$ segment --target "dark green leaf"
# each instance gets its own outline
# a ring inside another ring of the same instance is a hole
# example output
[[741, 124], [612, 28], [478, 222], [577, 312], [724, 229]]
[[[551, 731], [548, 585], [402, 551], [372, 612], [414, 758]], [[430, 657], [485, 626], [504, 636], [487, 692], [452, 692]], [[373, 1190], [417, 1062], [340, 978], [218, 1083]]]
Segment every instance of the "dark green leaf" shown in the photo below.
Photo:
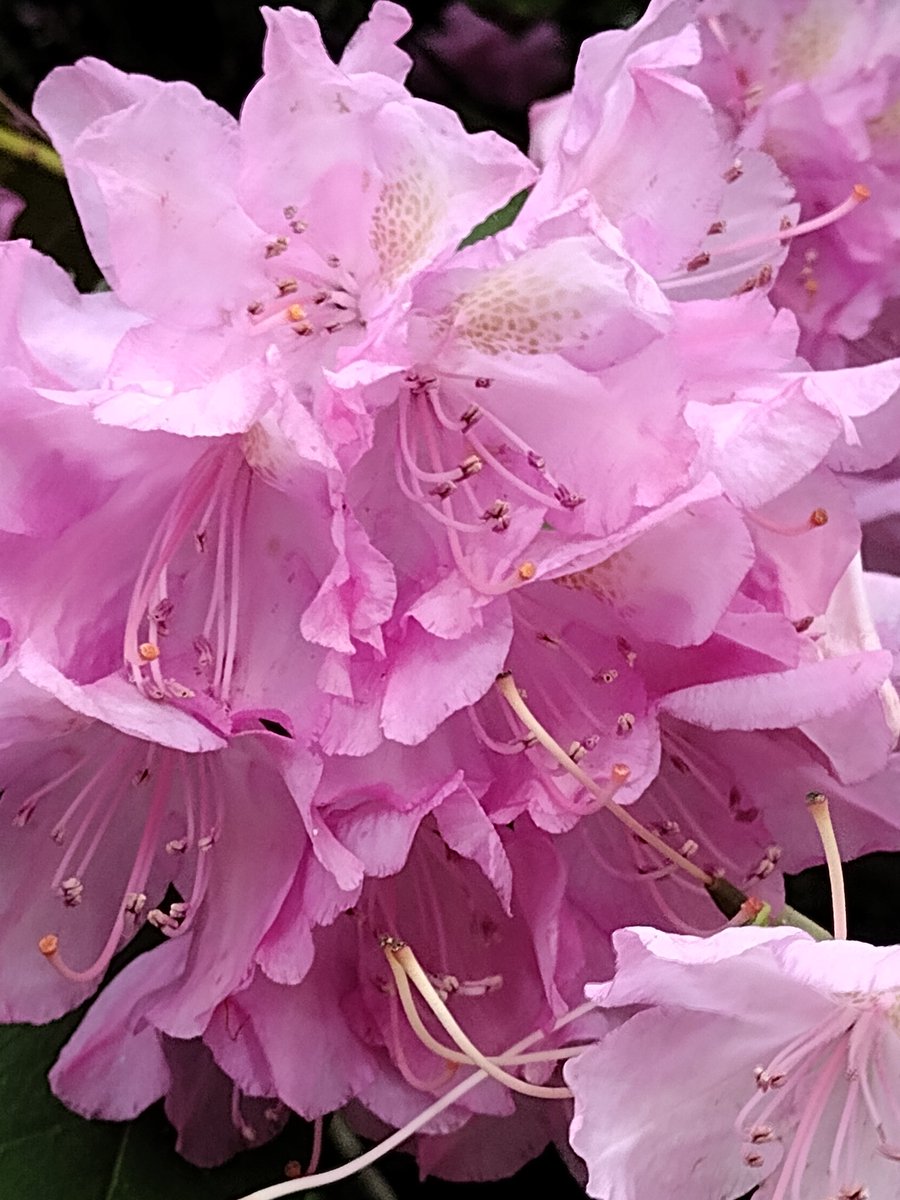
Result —
[[[50, 1094], [45, 1077], [59, 1050], [76, 1025], [80, 1014], [40, 1027], [19, 1025], [0, 1028], [0, 1196], [14, 1200], [50, 1200], [69, 1195], [75, 1200], [234, 1200], [250, 1191], [285, 1178], [285, 1164], [291, 1160], [304, 1160], [308, 1152], [309, 1135], [301, 1122], [292, 1120], [281, 1134], [267, 1146], [242, 1154], [224, 1167], [208, 1170], [192, 1167], [174, 1152], [174, 1133], [158, 1105], [130, 1124], [85, 1120], [73, 1114]], [[338, 1200], [339, 1191], [330, 1193], [329, 1200]]]
[[521, 210], [529, 193], [529, 189], [524, 189], [518, 193], [502, 208], [489, 215], [485, 220], [476, 226], [460, 244], [459, 250], [490, 236], [494, 235], [512, 224]]

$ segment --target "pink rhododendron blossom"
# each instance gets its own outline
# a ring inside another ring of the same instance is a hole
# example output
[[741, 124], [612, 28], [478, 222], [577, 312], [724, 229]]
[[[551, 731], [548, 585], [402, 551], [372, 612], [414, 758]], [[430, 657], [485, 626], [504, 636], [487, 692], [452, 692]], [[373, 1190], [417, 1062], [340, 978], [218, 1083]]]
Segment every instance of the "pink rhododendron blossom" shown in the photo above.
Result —
[[244, 431], [290, 388], [302, 404], [313, 368], [361, 357], [401, 320], [408, 281], [432, 261], [449, 253], [479, 220], [530, 180], [531, 170], [520, 154], [495, 134], [467, 135], [451, 111], [411, 97], [400, 82], [410, 62], [393, 44], [409, 23], [401, 8], [379, 2], [338, 67], [328, 59], [312, 16], [291, 9], [263, 10], [269, 27], [262, 79], [247, 99], [239, 124], [186, 84], [167, 84], [121, 73], [91, 58], [53, 73], [39, 90], [34, 111], [57, 143], [97, 261], [120, 300], [149, 319], [122, 341], [90, 403], [105, 422], [205, 436]]
[[[722, 927], [784, 910], [785, 876], [822, 860], [821, 842], [802, 799], [825, 792], [833, 802], [833, 829], [847, 856], [898, 848], [897, 580], [865, 579], [859, 517], [891, 524], [896, 516], [900, 359], [866, 350], [890, 307], [891, 56], [871, 46], [883, 8], [869, 0], [842, 14], [824, 0], [777, 5], [756, 57], [779, 48], [758, 95], [733, 97], [742, 33], [753, 23], [712, 0], [657, 0], [631, 30], [600, 34], [583, 46], [573, 93], [536, 111], [534, 153], [541, 172], [516, 222], [462, 249], [469, 230], [535, 180], [537, 170], [496, 134], [468, 135], [449, 110], [413, 98], [403, 10], [379, 1], [336, 65], [327, 57], [313, 18], [270, 9], [263, 73], [236, 122], [188, 85], [128, 75], [91, 58], [54, 72], [38, 92], [37, 111], [58, 146], [86, 233], [112, 291], [81, 297], [62, 270], [22, 242], [0, 244], [0, 1020], [47, 1021], [88, 999], [119, 948], [143, 922], [158, 943], [113, 977], [60, 1055], [50, 1080], [56, 1094], [79, 1113], [128, 1120], [161, 1098], [181, 1150], [203, 1166], [281, 1127], [288, 1109], [316, 1122], [342, 1107], [360, 1133], [408, 1135], [422, 1168], [451, 1178], [494, 1178], [562, 1142], [575, 1095], [574, 1146], [604, 1200], [691, 1189], [718, 1200], [760, 1183], [769, 1200], [859, 1196], [890, 1184], [898, 1109], [888, 1087], [899, 994], [892, 954], [852, 943], [815, 946], [797, 931]], [[847, 142], [827, 169], [811, 162], [829, 127]], [[827, 270], [842, 284], [841, 303], [825, 304]]]
[[588, 1195], [623, 1200], [676, 1189], [704, 1200], [732, 1200], [761, 1183], [757, 1195], [774, 1200], [890, 1194], [897, 1188], [898, 1127], [897, 1084], [900, 1050], [897, 1027], [898, 951], [854, 942], [817, 942], [795, 929], [732, 929], [705, 939], [676, 936], [648, 928], [630, 928], [613, 936], [618, 966], [612, 981], [587, 988], [589, 997], [622, 1024], [564, 1069], [576, 1097], [571, 1144], [589, 1165]]
[[533, 120], [534, 152], [543, 170], [525, 209], [541, 209], [586, 188], [604, 213], [621, 231], [628, 251], [676, 298], [720, 296], [768, 287], [785, 252], [777, 237], [797, 221], [791, 190], [768, 155], [748, 152], [725, 133], [710, 100], [686, 75], [702, 55], [699, 27], [685, 23], [685, 6], [672, 0], [659, 0], [631, 30], [600, 33], [582, 45], [572, 95], [535, 106]]
[[25, 207], [25, 202], [19, 196], [5, 188], [0, 187], [0, 238], [7, 240], [15, 222]]
[[[290, 880], [298, 845], [303, 843], [302, 824], [286, 787], [252, 744], [224, 752], [222, 740], [182, 713], [147, 702], [120, 680], [79, 687], [70, 683], [26, 647], [17, 658], [21, 675], [8, 675], [2, 684], [4, 710], [4, 805], [11, 818], [1, 846], [4, 861], [2, 1019], [46, 1021], [77, 1005], [96, 988], [119, 944], [145, 919], [168, 935], [202, 931], [191, 962], [181, 976], [181, 1010], [172, 1023], [180, 1036], [190, 1036], [203, 1012], [243, 978], [247, 959], [277, 911]], [[182, 899], [165, 910], [159, 908], [168, 883], [174, 883]], [[262, 858], [267, 863], [265, 896], [251, 881]], [[259, 820], [259, 792], [265, 792], [265, 818]], [[256, 903], [244, 905], [243, 894], [252, 886]], [[54, 973], [36, 951], [41, 950], [59, 969]]]
[[891, 327], [890, 306], [900, 287], [900, 269], [896, 249], [900, 201], [897, 176], [899, 79], [897, 17], [890, 2], [869, 0], [843, 5], [826, 0], [793, 0], [765, 9], [742, 0], [704, 0], [696, 6], [703, 35], [703, 58], [693, 75], [727, 119], [744, 145], [763, 148], [771, 154], [796, 191], [804, 217], [816, 217], [840, 204], [856, 183], [865, 186], [873, 201], [838, 221], [795, 242], [774, 290], [774, 300], [795, 310], [803, 331], [802, 352], [819, 367], [896, 356], [897, 342]]

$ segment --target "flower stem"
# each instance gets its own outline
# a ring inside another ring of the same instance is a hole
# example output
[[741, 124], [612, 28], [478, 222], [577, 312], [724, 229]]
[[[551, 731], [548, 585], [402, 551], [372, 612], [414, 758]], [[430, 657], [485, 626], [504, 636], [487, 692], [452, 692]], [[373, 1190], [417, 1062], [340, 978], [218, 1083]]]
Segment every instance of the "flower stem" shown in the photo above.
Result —
[[65, 173], [62, 161], [56, 151], [49, 146], [30, 136], [7, 127], [0, 126], [0, 153], [4, 153], [25, 162], [29, 162], [63, 178]]

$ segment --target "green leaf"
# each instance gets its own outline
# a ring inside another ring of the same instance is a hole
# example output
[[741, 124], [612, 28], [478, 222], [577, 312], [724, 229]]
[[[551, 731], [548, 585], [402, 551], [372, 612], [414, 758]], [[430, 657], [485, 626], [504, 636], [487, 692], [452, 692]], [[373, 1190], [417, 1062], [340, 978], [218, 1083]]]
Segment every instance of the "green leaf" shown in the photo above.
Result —
[[[281, 1134], [266, 1146], [243, 1153], [227, 1165], [210, 1170], [193, 1167], [174, 1152], [175, 1135], [158, 1104], [132, 1123], [87, 1121], [68, 1111], [49, 1091], [45, 1075], [82, 1014], [76, 1013], [47, 1026], [9, 1026], [0, 1028], [0, 1196], [14, 1200], [46, 1200], [71, 1196], [73, 1200], [235, 1200], [252, 1190], [284, 1179], [287, 1162], [306, 1159], [310, 1137], [302, 1121], [292, 1119]], [[330, 1191], [328, 1200], [336, 1200], [342, 1190]]]
[[518, 193], [502, 208], [489, 215], [485, 220], [476, 226], [460, 244], [458, 249], [462, 249], [499, 232], [512, 224], [521, 210], [529, 193], [530, 189], [524, 189]]

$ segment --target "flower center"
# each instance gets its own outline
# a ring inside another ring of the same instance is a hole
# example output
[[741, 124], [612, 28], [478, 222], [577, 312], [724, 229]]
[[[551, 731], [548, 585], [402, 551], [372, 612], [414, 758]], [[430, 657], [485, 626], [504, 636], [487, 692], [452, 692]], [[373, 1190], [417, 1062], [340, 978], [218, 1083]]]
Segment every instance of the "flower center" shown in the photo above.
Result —
[[223, 449], [219, 444], [202, 457], [185, 480], [152, 537], [134, 585], [126, 619], [124, 659], [131, 678], [144, 695], [156, 700], [193, 697], [195, 688], [165, 674], [165, 643], [179, 618], [169, 588], [170, 567], [189, 541], [202, 562], [193, 566], [206, 577], [208, 592], [204, 615], [191, 613], [188, 619], [198, 623], [191, 633], [196, 664], [193, 675], [201, 680], [205, 692], [227, 705], [230, 699], [237, 646], [243, 528], [252, 475], [235, 442]]
[[[111, 733], [103, 739], [102, 754], [82, 757], [22, 799], [12, 823], [24, 829], [38, 809], [74, 791], [74, 797], [49, 829], [49, 835], [63, 850], [49, 886], [68, 909], [90, 903], [92, 876], [102, 894], [106, 885], [104, 863], [94, 863], [102, 847], [115, 823], [133, 820], [136, 808], [145, 810], [131, 864], [105, 943], [93, 963], [83, 969], [71, 969], [60, 954], [57, 934], [49, 934], [41, 939], [40, 950], [63, 975], [74, 982], [93, 982], [102, 976], [124, 937], [144, 919], [168, 936], [188, 928], [205, 894], [208, 877], [208, 853], [216, 841], [222, 818], [221, 799], [212, 782], [206, 754], [186, 755]], [[166, 912], [158, 908], [147, 909], [149, 882], [171, 808], [179, 799], [184, 819], [183, 832], [163, 845], [167, 855], [192, 860], [192, 878], [184, 900], [171, 904]]]
[[[863, 183], [855, 183], [845, 200], [820, 215], [795, 225], [784, 215], [780, 220], [778, 229], [735, 240], [730, 237], [727, 220], [718, 220], [711, 225], [699, 252], [686, 263], [683, 270], [659, 282], [662, 290], [676, 298], [689, 298], [692, 289], [705, 287], [712, 283], [733, 282], [732, 294], [739, 295], [770, 284], [776, 275], [772, 257], [774, 249], [798, 237], [818, 231], [833, 224], [849, 214], [870, 197], [869, 189]], [[806, 262], [803, 285], [809, 295], [814, 296], [819, 289], [814, 270], [816, 252], [812, 251]], [[738, 159], [725, 175], [726, 182], [735, 182], [743, 173], [742, 165]]]
[[[514, 521], [523, 521], [554, 512], [562, 514], [576, 510], [584, 500], [551, 475], [542, 456], [522, 439], [482, 401], [493, 381], [481, 377], [469, 382], [479, 391], [479, 403], [469, 403], [458, 417], [448, 415], [437, 378], [410, 371], [399, 396], [395, 470], [400, 490], [445, 529], [456, 567], [474, 590], [495, 596], [517, 588], [534, 577], [537, 568], [529, 561], [515, 563], [493, 546], [488, 553], [478, 543], [489, 533], [503, 535]], [[492, 569], [482, 566], [484, 560], [495, 559]]]
[[[896, 1037], [897, 996], [896, 992], [835, 996], [836, 1008], [830, 1018], [791, 1041], [767, 1065], [755, 1068], [756, 1094], [742, 1109], [735, 1126], [745, 1139], [744, 1162], [753, 1168], [766, 1166], [766, 1145], [786, 1140], [793, 1125], [793, 1134], [782, 1161], [770, 1200], [796, 1196], [827, 1109], [832, 1108], [835, 1089], [842, 1086], [844, 1094], [835, 1130], [825, 1139], [831, 1150], [826, 1173], [835, 1190], [833, 1200], [865, 1200], [870, 1192], [858, 1179], [865, 1126], [874, 1128], [880, 1154], [900, 1161], [900, 1106], [895, 1096], [894, 1064], [888, 1061], [887, 1037]], [[886, 1132], [889, 1122], [896, 1134], [890, 1141]]]
[[334, 334], [351, 325], [365, 327], [359, 312], [358, 283], [352, 272], [344, 268], [339, 258], [332, 254], [322, 255], [302, 239], [307, 227], [293, 205], [283, 209], [287, 232], [273, 239], [265, 247], [265, 262], [277, 262], [277, 271], [266, 270], [272, 281], [272, 295], [255, 299], [246, 306], [246, 327], [249, 333], [260, 334], [288, 330], [303, 338], [324, 334]]

